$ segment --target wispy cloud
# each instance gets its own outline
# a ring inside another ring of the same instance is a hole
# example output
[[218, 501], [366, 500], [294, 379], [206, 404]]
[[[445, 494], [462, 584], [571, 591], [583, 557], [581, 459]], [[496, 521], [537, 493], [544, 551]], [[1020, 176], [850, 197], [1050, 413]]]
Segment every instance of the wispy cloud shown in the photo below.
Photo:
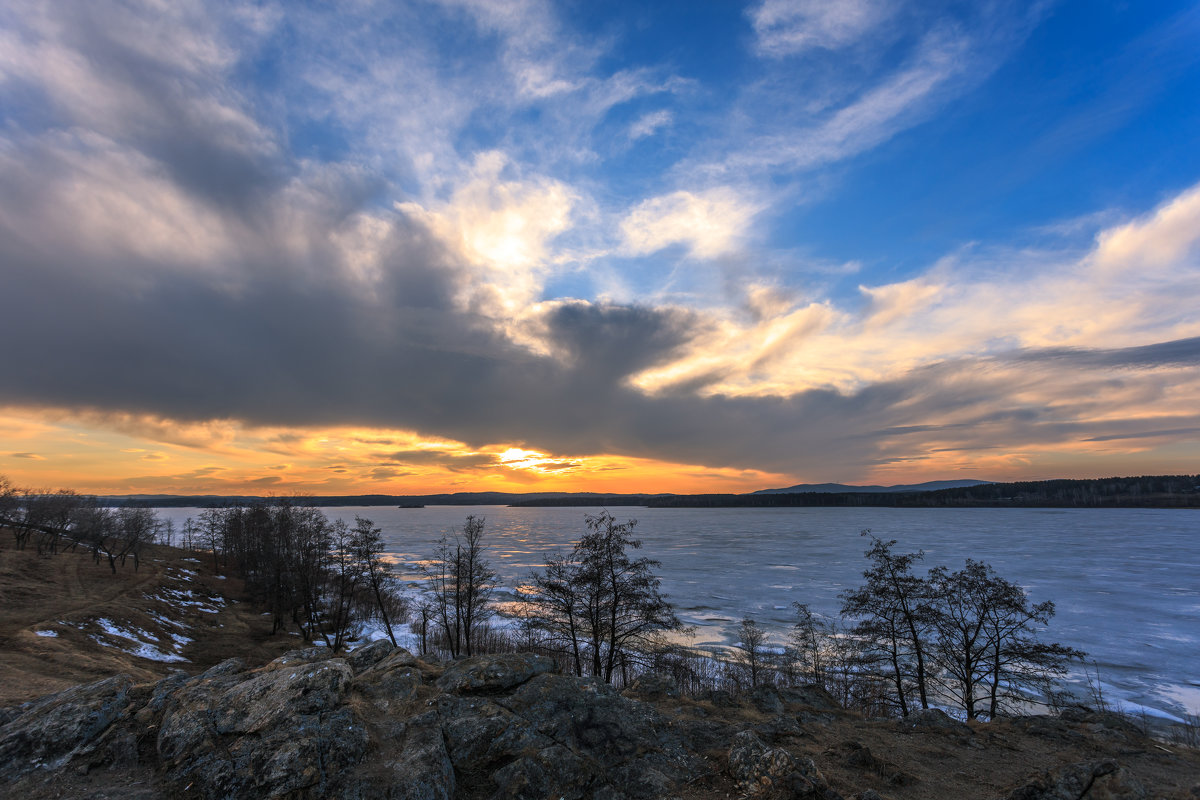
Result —
[[859, 42], [864, 36], [889, 18], [895, 10], [889, 0], [844, 0], [840, 2], [822, 2], [818, 0], [763, 0], [748, 12], [757, 36], [756, 47], [760, 53], [773, 57], [787, 56], [813, 49], [836, 50]]

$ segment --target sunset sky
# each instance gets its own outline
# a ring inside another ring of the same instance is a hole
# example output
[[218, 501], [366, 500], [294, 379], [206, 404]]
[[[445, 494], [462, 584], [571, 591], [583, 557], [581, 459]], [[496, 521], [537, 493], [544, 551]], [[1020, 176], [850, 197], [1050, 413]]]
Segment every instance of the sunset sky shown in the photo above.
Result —
[[414, 493], [473, 490], [744, 491], [803, 482], [898, 483], [961, 478], [1000, 480], [1200, 472], [1200, 7], [1193, 2], [808, 0], [638, 2], [453, 0], [319, 2], [3, 1], [0, 14], [0, 473], [19, 485], [107, 493]]

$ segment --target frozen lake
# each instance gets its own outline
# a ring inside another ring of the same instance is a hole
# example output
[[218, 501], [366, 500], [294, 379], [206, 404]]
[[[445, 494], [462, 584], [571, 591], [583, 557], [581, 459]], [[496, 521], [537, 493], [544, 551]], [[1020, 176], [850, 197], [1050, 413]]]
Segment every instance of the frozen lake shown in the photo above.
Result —
[[[989, 562], [1001, 576], [1025, 586], [1034, 602], [1053, 600], [1058, 608], [1046, 638], [1085, 650], [1098, 665], [1107, 697], [1162, 714], [1200, 713], [1200, 511], [1125, 509], [850, 509], [844, 508], [688, 509], [615, 508], [617, 520], [638, 519], [635, 535], [644, 541], [644, 554], [661, 561], [662, 585], [686, 624], [698, 626], [696, 644], [731, 642], [729, 634], [744, 614], [771, 629], [779, 643], [792, 623], [791, 604], [799, 600], [822, 614], [837, 615], [839, 593], [859, 585], [868, 541], [859, 532], [867, 528], [882, 539], [897, 539], [896, 552], [925, 551], [925, 567], [942, 564], [957, 570], [967, 557]], [[584, 532], [583, 516], [599, 509], [438, 506], [412, 510], [388, 507], [326, 508], [327, 515], [352, 521], [355, 513], [371, 519], [383, 529], [392, 556], [406, 564], [428, 558], [441, 535], [459, 530], [468, 513], [485, 517], [490, 558], [504, 585], [513, 588], [543, 564], [545, 554], [566, 549]], [[198, 509], [159, 509], [159, 513], [180, 523]]]

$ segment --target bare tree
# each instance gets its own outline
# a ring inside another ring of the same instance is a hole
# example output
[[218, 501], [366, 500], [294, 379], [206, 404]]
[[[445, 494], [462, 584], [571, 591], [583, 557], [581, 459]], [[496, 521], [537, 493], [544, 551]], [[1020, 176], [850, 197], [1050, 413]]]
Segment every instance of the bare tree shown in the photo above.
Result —
[[563, 554], [547, 556], [544, 570], [533, 574], [532, 579], [536, 592], [529, 603], [533, 610], [529, 618], [533, 626], [543, 631], [546, 637], [543, 643], [552, 649], [568, 653], [577, 676], [583, 676], [585, 663], [583, 650], [585, 638], [584, 634], [587, 599], [575, 582], [579, 565]]
[[373, 603], [373, 615], [377, 615], [384, 625], [387, 634], [393, 645], [398, 645], [392, 626], [392, 617], [398, 611], [403, 612], [403, 606], [398, 595], [390, 589], [390, 564], [383, 559], [384, 545], [382, 538], [382, 529], [374, 526], [372, 521], [356, 515], [353, 536], [354, 555], [360, 566]]
[[468, 516], [461, 533], [452, 539], [443, 536], [434, 557], [425, 569], [434, 599], [436, 615], [447, 647], [454, 658], [464, 655], [471, 656], [480, 627], [492, 613], [489, 603], [495, 584], [495, 574], [485, 556], [486, 547], [483, 542], [484, 518]]
[[901, 714], [906, 716], [909, 712], [908, 694], [915, 688], [922, 708], [928, 708], [927, 647], [932, 620], [928, 610], [929, 584], [912, 573], [912, 564], [923, 557], [923, 553], [897, 554], [891, 552], [896, 540], [886, 542], [872, 535], [872, 546], [865, 554], [872, 564], [863, 574], [867, 582], [857, 589], [843, 594], [842, 614], [858, 621], [853, 632], [878, 648], [880, 657], [888, 664], [894, 688], [896, 702]]
[[1082, 652], [1056, 644], [1045, 644], [1038, 641], [1035, 625], [1046, 625], [1053, 613], [1053, 603], [1043, 603], [1030, 606], [1021, 588], [997, 575], [988, 564], [968, 559], [964, 569], [951, 573], [942, 565], [930, 571], [937, 637], [936, 656], [948, 688], [970, 720], [979, 715], [978, 703], [987, 700], [989, 713], [995, 714], [1006, 697], [1011, 697], [1023, 687], [1043, 688], [1051, 677], [1063, 674], [1070, 659], [1083, 657]]
[[[21, 493], [19, 489], [13, 485], [7, 476], [0, 475], [0, 525], [10, 526], [17, 534], [18, 516], [20, 509], [20, 499]], [[21, 541], [18, 537], [18, 548]]]
[[742, 666], [749, 678], [751, 687], [757, 687], [763, 674], [766, 670], [768, 655], [766, 651], [766, 646], [768, 638], [766, 631], [762, 628], [750, 617], [744, 617], [740, 623], [738, 631], [739, 641], [735, 644], [737, 661]]
[[828, 683], [831, 664], [834, 628], [832, 624], [813, 614], [807, 604], [797, 602], [793, 604], [797, 619], [789, 636], [786, 656], [791, 669], [799, 674], [807, 682], [825, 687]]
[[631, 660], [644, 659], [662, 644], [661, 637], [664, 632], [681, 630], [682, 626], [670, 604], [659, 590], [659, 578], [653, 573], [659, 562], [646, 558], [633, 559], [627, 551], [639, 549], [642, 543], [631, 536], [636, 520], [620, 523], [605, 510], [599, 515], [585, 517], [586, 532], [568, 556], [548, 558], [546, 571], [533, 573], [532, 579], [538, 592], [529, 600], [553, 639], [566, 644], [580, 675], [588, 668], [591, 674], [611, 683], [618, 666], [625, 668]]

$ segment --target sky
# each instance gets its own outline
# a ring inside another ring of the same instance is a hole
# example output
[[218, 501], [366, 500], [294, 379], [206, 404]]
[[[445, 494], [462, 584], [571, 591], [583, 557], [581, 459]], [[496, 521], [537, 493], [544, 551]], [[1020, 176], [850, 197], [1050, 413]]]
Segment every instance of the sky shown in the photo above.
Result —
[[0, 473], [19, 485], [105, 493], [396, 494], [455, 491], [739, 492], [804, 482], [905, 483], [937, 479], [1009, 480], [1200, 472], [1200, 5], [1185, 2], [856, 0], [632, 2], [462, 0], [262, 2], [0, 0], [0, 454]]

